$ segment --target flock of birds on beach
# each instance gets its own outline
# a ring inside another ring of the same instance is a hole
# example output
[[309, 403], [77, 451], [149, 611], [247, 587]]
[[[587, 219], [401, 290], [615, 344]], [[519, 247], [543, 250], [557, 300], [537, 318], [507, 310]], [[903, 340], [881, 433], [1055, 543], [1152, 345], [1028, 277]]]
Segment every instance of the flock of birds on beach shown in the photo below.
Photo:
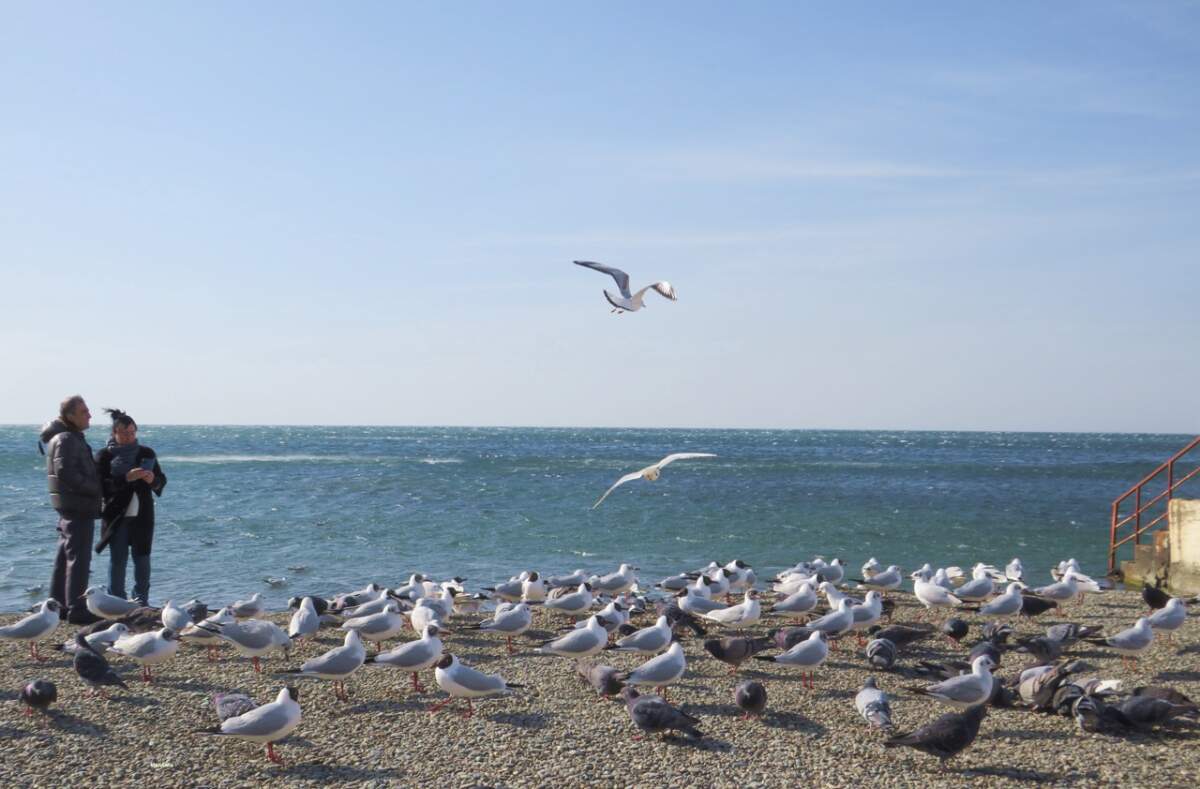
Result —
[[[800, 673], [804, 687], [812, 690], [831, 651], [857, 649], [865, 668], [925, 681], [904, 686], [906, 694], [949, 707], [951, 711], [912, 731], [893, 734], [892, 698], [871, 674], [852, 702], [866, 725], [888, 733], [884, 746], [914, 748], [945, 761], [974, 743], [989, 707], [1016, 707], [1072, 717], [1083, 731], [1145, 731], [1183, 719], [1200, 720], [1200, 707], [1172, 687], [1146, 686], [1124, 693], [1121, 679], [1096, 677], [1094, 667], [1069, 654], [1084, 643], [1135, 661], [1160, 638], [1170, 639], [1187, 621], [1186, 602], [1148, 585], [1142, 592], [1150, 612], [1122, 631], [1105, 635], [1098, 626], [1059, 621], [1039, 636], [1019, 636], [1011, 625], [1015, 617], [1036, 617], [1112, 587], [1109, 581], [1088, 576], [1073, 558], [1056, 565], [1049, 584], [1029, 585], [1019, 558], [1002, 569], [981, 563], [970, 569], [923, 567], [909, 574], [871, 559], [851, 578], [843, 561], [813, 557], [776, 575], [760, 587], [754, 569], [740, 560], [688, 570], [643, 588], [630, 563], [602, 576], [579, 570], [551, 578], [529, 568], [498, 584], [468, 592], [461, 576], [439, 582], [418, 573], [396, 588], [376, 584], [326, 597], [311, 595], [291, 598], [288, 627], [271, 622], [261, 593], [211, 612], [199, 601], [146, 608], [93, 587], [85, 593], [88, 611], [102, 619], [55, 648], [72, 656], [73, 670], [91, 695], [130, 688], [112, 661], [129, 661], [139, 666], [146, 683], [188, 643], [208, 650], [209, 660], [219, 660], [220, 647], [227, 644], [262, 673], [261, 659], [281, 652], [287, 662], [294, 644], [332, 627], [345, 632], [340, 645], [275, 675], [287, 681], [271, 701], [262, 704], [241, 693], [217, 694], [212, 700], [217, 723], [202, 732], [262, 744], [270, 761], [283, 761], [273, 747], [301, 724], [299, 679], [330, 681], [337, 700], [348, 701], [345, 683], [362, 670], [391, 670], [410, 677], [413, 691], [424, 692], [420, 675], [429, 671], [446, 698], [429, 707], [430, 714], [462, 701], [466, 718], [474, 714], [474, 701], [521, 691], [522, 686], [470, 666], [449, 649], [442, 636], [465, 632], [502, 636], [508, 654], [518, 653], [513, 641], [532, 630], [535, 610], [561, 619], [562, 634], [539, 644], [532, 653], [564, 658], [601, 699], [620, 698], [638, 739], [645, 733], [681, 734], [703, 740], [702, 720], [670, 700], [670, 690], [688, 671], [682, 639], [701, 638], [704, 652], [736, 674], [750, 661]], [[32, 658], [60, 626], [60, 604], [50, 599], [29, 616], [0, 629], [0, 640], [27, 642]], [[619, 293], [603, 292], [616, 314], [639, 311], [649, 290], [676, 301], [675, 288], [661, 280], [633, 292], [626, 272], [596, 262], [574, 262], [614, 278]], [[967, 649], [966, 660], [901, 662], [913, 644], [942, 636]], [[761, 716], [771, 707], [765, 683], [749, 678], [732, 686], [732, 699], [746, 719]], [[716, 456], [710, 453], [675, 453], [617, 480], [593, 505], [594, 510], [619, 486], [638, 479], [654, 482], [669, 463]], [[28, 714], [56, 703], [58, 688], [47, 679], [25, 683], [19, 694]], [[919, 622], [892, 623], [905, 580], [910, 580]], [[636, 654], [645, 661], [627, 671], [600, 662], [606, 652]], [[1015, 675], [1002, 677], [995, 672], [1012, 651], [1032, 661]], [[760, 636], [747, 632], [766, 617], [781, 623]], [[977, 642], [965, 644], [972, 629], [967, 613], [981, 619]], [[385, 652], [384, 642], [402, 641]]]
[[[74, 671], [91, 695], [129, 686], [110, 660], [127, 660], [139, 666], [145, 683], [187, 643], [208, 649], [212, 661], [226, 643], [261, 672], [260, 659], [281, 651], [286, 661], [296, 640], [315, 639], [324, 627], [345, 631], [342, 644], [277, 675], [290, 681], [265, 705], [235, 693], [214, 696], [215, 725], [203, 732], [264, 744], [268, 760], [282, 761], [273, 748], [302, 721], [296, 679], [331, 681], [337, 699], [347, 701], [345, 683], [363, 668], [391, 669], [410, 676], [413, 691], [424, 691], [419, 675], [429, 670], [446, 698], [430, 707], [431, 714], [456, 701], [465, 702], [464, 717], [474, 714], [473, 701], [519, 691], [521, 686], [469, 666], [448, 649], [441, 636], [454, 632], [490, 633], [503, 637], [509, 654], [515, 653], [513, 641], [531, 629], [537, 608], [562, 619], [564, 633], [535, 647], [533, 653], [565, 657], [601, 698], [622, 698], [632, 725], [640, 732], [677, 732], [703, 739], [702, 720], [670, 702], [669, 690], [688, 670], [681, 638], [702, 637], [705, 652], [737, 673], [749, 659], [800, 672], [805, 688], [816, 688], [816, 674], [832, 652], [855, 639], [867, 668], [935, 681], [905, 687], [906, 692], [951, 707], [952, 711], [911, 732], [887, 737], [885, 747], [909, 746], [947, 760], [973, 743], [989, 706], [1018, 707], [1071, 716], [1084, 731], [1145, 730], [1200, 715], [1197, 705], [1172, 688], [1148, 686], [1123, 694], [1120, 680], [1089, 675], [1094, 668], [1067, 653], [1083, 642], [1136, 661], [1160, 637], [1169, 639], [1187, 622], [1186, 602], [1147, 584], [1142, 595], [1152, 612], [1125, 630], [1105, 636], [1099, 627], [1063, 621], [1048, 628], [1043, 636], [1018, 637], [1010, 623], [1016, 616], [1035, 617], [1112, 587], [1108, 581], [1089, 578], [1072, 558], [1053, 568], [1053, 583], [1027, 587], [1019, 559], [1002, 569], [978, 563], [969, 571], [925, 566], [909, 575], [919, 618], [949, 615], [943, 622], [888, 623], [905, 578], [899, 567], [868, 560], [857, 579], [848, 577], [844, 562], [817, 557], [780, 572], [761, 590], [753, 568], [739, 560], [678, 573], [643, 591], [630, 564], [602, 576], [579, 571], [551, 578], [528, 569], [499, 584], [467, 593], [463, 577], [436, 582], [418, 573], [394, 589], [375, 584], [329, 597], [293, 597], [287, 629], [268, 620], [264, 598], [258, 593], [213, 612], [199, 601], [148, 609], [93, 587], [85, 593], [88, 610], [102, 619], [54, 648], [72, 654]], [[59, 604], [49, 599], [34, 613], [0, 630], [0, 639], [27, 643], [32, 657], [59, 626]], [[964, 660], [899, 662], [910, 644], [940, 636], [962, 645], [971, 630], [967, 612], [986, 621]], [[871, 675], [853, 701], [868, 726], [892, 731], [891, 698]], [[761, 716], [769, 705], [765, 683], [748, 679], [733, 687], [733, 699], [746, 717]], [[56, 702], [57, 687], [41, 678], [25, 684], [19, 694], [29, 713]], [[645, 662], [626, 672], [597, 661], [608, 651], [646, 656]], [[1034, 661], [1014, 677], [994, 674], [1009, 651]], [[746, 633], [765, 616], [788, 623], [757, 637]], [[384, 651], [382, 645], [409, 632], [420, 636]], [[489, 617], [468, 623], [454, 620], [486, 609]], [[634, 616], [654, 620], [644, 627], [631, 623]]]

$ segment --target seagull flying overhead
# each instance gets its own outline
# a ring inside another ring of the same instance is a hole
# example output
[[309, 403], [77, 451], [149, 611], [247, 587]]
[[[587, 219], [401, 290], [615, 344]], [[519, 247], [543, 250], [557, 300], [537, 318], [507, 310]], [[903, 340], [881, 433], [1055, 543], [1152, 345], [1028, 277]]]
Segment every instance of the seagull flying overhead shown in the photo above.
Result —
[[653, 289], [665, 298], [673, 301], [677, 300], [677, 296], [672, 286], [667, 281], [660, 281], [644, 287], [633, 294], [630, 289], [629, 275], [623, 271], [594, 262], [584, 261], [574, 261], [576, 265], [583, 266], [609, 275], [613, 277], [620, 291], [619, 295], [612, 294], [608, 290], [603, 291], [606, 298], [613, 307], [613, 311], [619, 314], [626, 311], [634, 312], [645, 306], [643, 299], [647, 290]]
[[677, 460], [717, 457], [713, 453], [675, 453], [667, 456], [656, 463], [635, 472], [630, 473], [623, 476], [607, 490], [593, 506], [592, 509], [597, 508], [613, 490], [625, 483], [641, 478], [651, 482], [657, 480], [665, 466]]

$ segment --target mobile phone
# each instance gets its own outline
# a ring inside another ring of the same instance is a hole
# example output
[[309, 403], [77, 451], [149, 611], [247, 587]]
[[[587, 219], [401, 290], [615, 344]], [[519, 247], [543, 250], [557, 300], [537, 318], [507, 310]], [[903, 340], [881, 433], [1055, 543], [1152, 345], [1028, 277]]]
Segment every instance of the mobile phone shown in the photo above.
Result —
[[155, 463], [155, 457], [149, 457], [142, 460], [140, 464], [140, 468], [147, 471], [153, 471]]

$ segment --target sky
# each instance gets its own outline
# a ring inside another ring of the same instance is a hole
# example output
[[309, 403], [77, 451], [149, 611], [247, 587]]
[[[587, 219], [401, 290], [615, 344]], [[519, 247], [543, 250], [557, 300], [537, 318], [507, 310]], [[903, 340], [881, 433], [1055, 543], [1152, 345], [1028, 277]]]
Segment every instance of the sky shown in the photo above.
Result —
[[[676, 2], [45, 4], [0, 2], [0, 423], [42, 423], [68, 393], [129, 411], [140, 423], [490, 425], [1200, 432], [1200, 89], [1200, 3], [1060, 2], [880, 4]], [[677, 303], [649, 294], [645, 311], [613, 316], [601, 292], [613, 281], [570, 263], [582, 258], [626, 269], [635, 287], [666, 279], [677, 288]]]

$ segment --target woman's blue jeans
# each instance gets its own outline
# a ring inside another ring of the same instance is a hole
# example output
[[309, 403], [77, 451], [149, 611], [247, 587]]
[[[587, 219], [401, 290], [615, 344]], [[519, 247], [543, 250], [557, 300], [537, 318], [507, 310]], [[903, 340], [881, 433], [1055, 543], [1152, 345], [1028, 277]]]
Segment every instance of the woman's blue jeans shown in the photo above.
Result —
[[[125, 600], [126, 566], [130, 551], [128, 526], [120, 524], [116, 529], [109, 543], [110, 560], [108, 593]], [[133, 599], [144, 605], [148, 605], [151, 566], [149, 554], [140, 556], [133, 555], [134, 573]]]

